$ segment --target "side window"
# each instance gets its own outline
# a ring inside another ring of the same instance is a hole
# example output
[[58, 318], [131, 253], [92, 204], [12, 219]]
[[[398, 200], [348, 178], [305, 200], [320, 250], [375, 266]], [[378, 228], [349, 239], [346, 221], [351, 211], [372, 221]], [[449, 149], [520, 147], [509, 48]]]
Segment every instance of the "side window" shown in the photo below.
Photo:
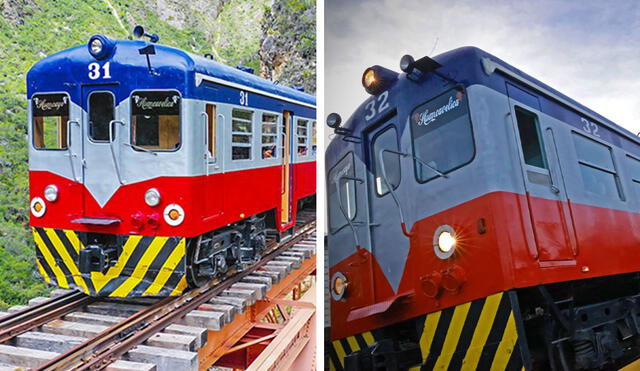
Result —
[[316, 156], [317, 146], [317, 134], [316, 121], [312, 121], [311, 126], [311, 154], [312, 156]]
[[297, 152], [298, 156], [306, 156], [308, 153], [308, 126], [309, 122], [308, 120], [298, 119], [297, 122]]
[[[390, 126], [375, 135], [371, 142], [371, 163], [373, 164], [374, 174], [373, 173], [376, 192], [379, 196], [384, 195], [389, 192], [384, 176], [388, 182], [394, 189], [398, 187], [401, 175], [400, 170], [400, 155], [384, 151], [387, 150], [398, 152], [397, 133], [394, 126]], [[384, 173], [383, 170], [383, 165], [380, 161], [381, 157], [384, 164]]]
[[89, 97], [89, 135], [92, 140], [97, 141], [109, 141], [109, 125], [112, 120], [114, 120], [114, 113], [115, 107], [113, 94], [109, 92], [92, 92]]
[[548, 169], [540, 135], [540, 131], [537, 116], [534, 114], [525, 110], [516, 107], [516, 117], [521, 145], [525, 163], [528, 165], [540, 168]]
[[207, 137], [208, 151], [211, 159], [214, 160], [216, 159], [216, 143], [217, 137], [216, 133], [217, 127], [216, 128], [217, 113], [216, 106], [212, 104], [206, 104], [206, 111], [208, 120], [207, 125], [208, 139]]
[[252, 128], [253, 111], [238, 109], [232, 109], [232, 160], [251, 160], [252, 138], [253, 126]]
[[573, 139], [576, 150], [581, 175], [585, 189], [590, 192], [608, 198], [622, 198], [614, 165], [610, 148], [607, 146], [574, 132]]
[[174, 151], [180, 147], [181, 138], [180, 105], [181, 98], [177, 92], [169, 91], [151, 91], [149, 92], [135, 92], [132, 96], [132, 117], [131, 121], [132, 139], [132, 145], [144, 148], [144, 149]]
[[38, 94], [33, 96], [32, 101], [32, 112], [33, 120], [32, 125], [33, 144], [36, 149], [66, 149], [68, 145], [67, 141], [67, 137], [69, 114], [69, 98], [64, 94]]
[[629, 167], [629, 172], [630, 172], [637, 198], [640, 198], [640, 160], [627, 155]]
[[262, 127], [261, 150], [262, 159], [278, 158], [277, 148], [278, 128], [278, 116], [273, 114], [262, 114]]
[[[421, 184], [439, 176], [431, 168], [437, 169], [440, 173], [447, 173], [463, 166], [471, 162], [475, 154], [473, 134], [469, 112], [466, 92], [461, 88], [454, 88], [442, 94], [415, 108], [411, 113], [410, 120], [413, 149], [415, 158], [414, 165], [417, 179]], [[430, 166], [423, 166], [424, 162]]]
[[334, 233], [348, 223], [345, 215], [351, 220], [355, 219], [357, 206], [356, 199], [356, 185], [353, 179], [355, 175], [354, 166], [354, 158], [353, 153], [349, 153], [341, 160], [329, 171], [327, 179], [328, 184], [329, 218], [330, 232]]

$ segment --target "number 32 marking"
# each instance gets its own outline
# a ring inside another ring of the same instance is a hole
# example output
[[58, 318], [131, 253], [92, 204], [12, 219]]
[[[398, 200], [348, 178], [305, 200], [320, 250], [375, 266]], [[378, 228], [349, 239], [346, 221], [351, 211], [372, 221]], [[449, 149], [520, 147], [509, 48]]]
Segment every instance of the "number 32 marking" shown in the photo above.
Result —
[[582, 128], [584, 131], [597, 137], [601, 137], [598, 133], [598, 131], [599, 127], [594, 123], [584, 118], [581, 118], [581, 122], [583, 123], [583, 127]]
[[[377, 99], [372, 99], [365, 107], [367, 113], [365, 116], [365, 120], [369, 121], [377, 115], [385, 110], [389, 107], [388, 101], [388, 91], [384, 91]], [[376, 107], [376, 102], [378, 106]]]
[[[101, 67], [98, 63], [94, 62], [88, 65], [88, 67], [89, 71], [88, 76], [91, 80], [95, 80], [100, 78], [101, 76], [101, 70], [100, 72]], [[110, 62], [106, 62], [102, 67], [103, 75], [102, 73], [102, 78], [106, 79], [110, 79], [111, 78], [110, 71]]]

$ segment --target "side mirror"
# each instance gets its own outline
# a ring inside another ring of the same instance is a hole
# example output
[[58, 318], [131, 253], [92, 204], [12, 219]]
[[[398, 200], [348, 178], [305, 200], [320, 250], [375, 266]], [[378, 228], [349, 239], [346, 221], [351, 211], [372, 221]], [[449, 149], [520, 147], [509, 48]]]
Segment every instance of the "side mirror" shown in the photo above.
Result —
[[332, 113], [327, 116], [326, 122], [328, 126], [334, 129], [338, 128], [340, 125], [342, 121], [341, 116], [337, 113]]

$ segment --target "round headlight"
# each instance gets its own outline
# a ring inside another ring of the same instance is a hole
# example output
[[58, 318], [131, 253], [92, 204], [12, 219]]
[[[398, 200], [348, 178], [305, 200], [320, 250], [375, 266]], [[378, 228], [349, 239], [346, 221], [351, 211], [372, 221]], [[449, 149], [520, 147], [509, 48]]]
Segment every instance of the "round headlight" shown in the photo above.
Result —
[[434, 246], [434, 251], [437, 256], [442, 259], [446, 259], [452, 256], [455, 250], [457, 243], [457, 239], [455, 231], [451, 226], [447, 225], [443, 225], [438, 228], [434, 234], [433, 244]]
[[170, 204], [165, 208], [163, 213], [164, 219], [166, 223], [172, 226], [178, 226], [183, 222], [185, 214], [183, 208], [176, 204]]
[[376, 81], [376, 77], [374, 69], [370, 68], [365, 71], [363, 75], [362, 82], [363, 86], [368, 90], [372, 88]]
[[45, 189], [44, 191], [44, 195], [45, 199], [51, 202], [55, 202], [57, 200], [58, 196], [58, 188], [54, 185], [48, 185]]
[[157, 206], [160, 202], [160, 194], [158, 190], [154, 188], [150, 188], [152, 189], [147, 190], [144, 197], [145, 201], [146, 204], [151, 207]]
[[95, 55], [100, 54], [102, 51], [103, 47], [103, 43], [99, 38], [95, 38], [91, 41], [90, 45], [91, 53]]
[[340, 272], [336, 272], [333, 276], [331, 280], [331, 295], [333, 299], [337, 301], [342, 299], [345, 295], [348, 283], [346, 277]]
[[42, 198], [38, 197], [34, 197], [31, 202], [30, 204], [30, 208], [32, 213], [35, 217], [41, 217], [45, 214], [46, 210], [46, 206], [44, 201]]

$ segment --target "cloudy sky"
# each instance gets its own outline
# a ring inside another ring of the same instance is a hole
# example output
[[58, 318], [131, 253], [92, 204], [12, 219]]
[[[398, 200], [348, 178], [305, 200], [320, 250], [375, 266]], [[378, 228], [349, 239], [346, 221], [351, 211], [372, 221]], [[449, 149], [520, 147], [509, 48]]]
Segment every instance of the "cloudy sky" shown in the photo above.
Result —
[[377, 64], [399, 71], [399, 58], [405, 54], [411, 54], [417, 59], [425, 55], [432, 56], [462, 46], [476, 46], [502, 59], [635, 133], [640, 132], [640, 2], [623, 0], [613, 2], [593, 1], [508, 1], [402, 0], [325, 0], [325, 113], [338, 112], [346, 119], [367, 96], [360, 82], [362, 72], [369, 66]]

